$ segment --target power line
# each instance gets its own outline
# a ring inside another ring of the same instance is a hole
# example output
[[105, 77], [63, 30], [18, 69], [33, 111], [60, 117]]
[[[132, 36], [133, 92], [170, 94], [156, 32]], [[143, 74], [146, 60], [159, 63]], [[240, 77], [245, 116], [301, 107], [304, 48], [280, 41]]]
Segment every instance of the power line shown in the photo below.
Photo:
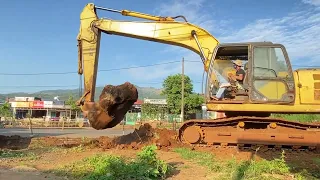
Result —
[[26, 88], [31, 87], [33, 88], [42, 87], [40, 88], [45, 87], [77, 87], [80, 85], [46, 85], [48, 86], [44, 85], [28, 85], [24, 86], [0, 86], [0, 88]]
[[[54, 87], [58, 88], [59, 87], [77, 87], [80, 85], [24, 85], [26, 86], [22, 85], [24, 86], [0, 86], [0, 88], [30, 88], [28, 87], [32, 88], [36, 88], [40, 87], [41, 88], [46, 87], [44, 88]], [[152, 82], [150, 83], [131, 83], [134, 84], [162, 84], [162, 82]], [[105, 85], [96, 85], [96, 87], [100, 87]]]
[[[9, 76], [22, 76], [35, 75], [33, 76], [40, 75], [58, 75], [73, 74], [77, 74], [77, 72], [67, 71], [69, 72], [53, 72], [35, 73], [0, 73], [0, 75]], [[132, 69], [147, 67], [163, 65], [176, 63], [180, 63], [180, 61], [172, 61], [168, 62], [160, 63], [145, 65], [138, 66], [126, 67], [110, 69], [103, 69], [97, 71], [99, 72], [104, 72], [121, 70]], [[296, 65], [294, 64], [291, 66], [302, 67], [319, 68], [320, 66], [301, 65]], [[201, 63], [202, 65], [202, 62], [200, 61], [189, 60], [185, 60], [185, 62]]]
[[137, 68], [148, 67], [161, 65], [170, 64], [176, 63], [180, 63], [180, 61], [170, 61], [172, 62], [167, 62], [154, 64], [148, 65], [144, 65], [132, 67], [116, 68], [115, 69], [99, 70], [98, 71], [98, 72], [105, 71], [112, 71], [117, 70], [132, 69]]
[[[307, 67], [316, 68], [320, 68], [320, 66], [312, 65], [305, 65], [291, 64], [291, 66], [302, 67]], [[202, 65], [202, 62], [200, 61], [188, 60], [190, 61], [186, 60], [184, 61], [186, 62], [190, 62], [201, 63]]]
[[[44, 88], [56, 87], [54, 88], [63, 87], [77, 87], [80, 85], [23, 85], [21, 86], [0, 86], [0, 88], [37, 88], [41, 87], [39, 88], [46, 87]], [[133, 84], [161, 84], [164, 82], [144, 82], [146, 83], [142, 82], [130, 82]], [[196, 81], [192, 82], [194, 84], [198, 84], [203, 82], [200, 81]], [[104, 85], [96, 85], [96, 87], [102, 87], [106, 85]]]
[[[114, 71], [119, 70], [131, 69], [147, 67], [163, 65], [168, 64], [178, 63], [181, 61], [172, 61], [168, 62], [160, 63], [146, 65], [136, 66], [128, 67], [118, 68], [110, 69], [106, 69], [98, 70], [98, 72]], [[32, 75], [51, 75], [68, 74], [77, 74], [77, 72], [73, 72], [69, 71], [71, 72], [55, 72], [39, 73], [0, 73], [0, 75], [12, 75], [16, 76], [23, 75], [21, 76]]]

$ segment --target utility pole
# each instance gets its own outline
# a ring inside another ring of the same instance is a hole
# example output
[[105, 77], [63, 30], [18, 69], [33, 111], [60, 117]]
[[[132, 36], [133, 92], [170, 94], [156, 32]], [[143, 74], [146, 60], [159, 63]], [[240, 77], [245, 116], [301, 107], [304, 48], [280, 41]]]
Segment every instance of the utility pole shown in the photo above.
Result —
[[181, 95], [182, 93], [181, 102], [181, 119], [183, 123], [184, 119], [184, 57], [182, 60], [182, 84]]
[[82, 75], [79, 75], [79, 99], [82, 95]]

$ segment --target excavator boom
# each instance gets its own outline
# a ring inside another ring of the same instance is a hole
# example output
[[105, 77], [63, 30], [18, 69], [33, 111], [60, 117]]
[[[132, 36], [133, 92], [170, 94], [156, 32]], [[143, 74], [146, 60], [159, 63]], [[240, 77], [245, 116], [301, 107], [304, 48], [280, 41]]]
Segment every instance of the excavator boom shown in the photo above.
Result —
[[[110, 119], [102, 124], [106, 124], [112, 121], [110, 115], [105, 115], [104, 111], [98, 103], [94, 103], [94, 98], [100, 45], [101, 32], [108, 34], [117, 35], [161, 43], [182, 47], [190, 50], [200, 55], [201, 58], [204, 65], [204, 69], [207, 70], [215, 47], [219, 44], [218, 40], [205, 30], [187, 22], [186, 21], [182, 22], [175, 21], [176, 18], [181, 17], [186, 20], [183, 16], [171, 17], [164, 17], [154, 16], [136, 12], [125, 10], [120, 11], [96, 6], [90, 3], [85, 6], [80, 16], [80, 30], [77, 38], [78, 42], [78, 74], [84, 74], [84, 93], [78, 103], [85, 115], [89, 114], [94, 115], [88, 120], [97, 121], [95, 119]], [[146, 22], [142, 21], [118, 21], [98, 18], [96, 11], [98, 9], [120, 13], [125, 16], [130, 16], [150, 20]], [[101, 124], [99, 127], [94, 127], [101, 129]]]

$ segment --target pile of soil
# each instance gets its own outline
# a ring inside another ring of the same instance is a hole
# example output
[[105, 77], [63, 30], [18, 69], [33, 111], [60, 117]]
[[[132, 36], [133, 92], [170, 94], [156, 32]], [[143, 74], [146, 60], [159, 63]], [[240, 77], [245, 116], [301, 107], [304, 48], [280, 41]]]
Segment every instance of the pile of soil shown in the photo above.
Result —
[[135, 86], [128, 82], [126, 82], [123, 84], [115, 86], [111, 85], [106, 85], [103, 90], [99, 98], [99, 103], [96, 104], [93, 111], [88, 112], [87, 116], [93, 128], [98, 129], [102, 129], [111, 128], [117, 125], [121, 122], [124, 117], [126, 113], [138, 99], [138, 92]]
[[106, 137], [103, 136], [97, 139], [96, 140], [96, 144], [103, 149], [119, 148], [122, 149], [140, 149], [144, 146], [153, 144], [157, 145], [158, 149], [167, 149], [171, 147], [175, 147], [180, 145], [176, 139], [177, 134], [176, 131], [169, 130], [165, 129], [152, 128], [151, 124], [146, 123], [141, 126], [137, 129], [136, 129], [131, 133], [126, 135], [113, 138], [113, 139]]
[[91, 142], [91, 140], [89, 139], [85, 141], [84, 141], [80, 138], [61, 138], [53, 137], [47, 136], [49, 137], [45, 137], [37, 138], [32, 140], [34, 144], [40, 144], [43, 146], [53, 146], [64, 147], [68, 148], [75, 147], [81, 145], [89, 145]]
[[153, 128], [150, 124], [147, 123], [142, 125], [129, 134], [113, 138], [102, 136], [98, 138], [85, 138], [87, 139], [77, 138], [53, 137], [51, 136], [35, 138], [25, 138], [17, 135], [13, 136], [0, 136], [0, 149], [23, 149], [34, 146], [43, 146], [41, 147], [50, 146], [64, 147], [67, 148], [76, 147], [80, 145], [91, 148], [95, 148], [97, 147], [103, 149], [103, 150], [115, 148], [124, 149], [133, 149], [137, 150], [147, 145], [157, 145], [158, 149], [169, 150], [170, 148], [184, 146], [178, 142], [176, 138], [177, 136], [177, 132], [172, 130], [164, 129]]
[[88, 138], [85, 140], [81, 138], [67, 138], [55, 137], [47, 136], [49, 137], [31, 138], [25, 138], [17, 135], [13, 136], [0, 136], [0, 149], [24, 149], [29, 147], [33, 145], [66, 147], [67, 148], [75, 147], [81, 145], [88, 147], [98, 147], [104, 149], [118, 148], [123, 149], [140, 149], [144, 146], [154, 144], [160, 149], [168, 149], [173, 147], [182, 146], [177, 140], [177, 132], [172, 130], [164, 129], [153, 128], [150, 124], [147, 123], [142, 125], [131, 133], [126, 135], [113, 138], [110, 138], [106, 136], [102, 136], [98, 138]]

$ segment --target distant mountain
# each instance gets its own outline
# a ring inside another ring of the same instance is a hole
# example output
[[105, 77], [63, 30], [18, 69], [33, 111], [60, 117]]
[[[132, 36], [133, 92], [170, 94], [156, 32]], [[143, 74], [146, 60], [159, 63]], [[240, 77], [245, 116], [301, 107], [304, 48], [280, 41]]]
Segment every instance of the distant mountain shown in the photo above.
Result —
[[[39, 97], [43, 99], [44, 100], [53, 100], [54, 96], [59, 96], [59, 99], [63, 101], [68, 99], [70, 95], [75, 97], [78, 98], [79, 96], [79, 90], [77, 89], [59, 89], [55, 90], [46, 90], [33, 93], [22, 93], [24, 92], [18, 93], [0, 94], [0, 101], [4, 101], [7, 97], [12, 98], [16, 96], [25, 97]], [[161, 91], [161, 89], [154, 88], [150, 87], [140, 87], [136, 86], [137, 89], [139, 94], [139, 99], [142, 100], [145, 98], [152, 98], [156, 99], [159, 98], [164, 98], [166, 97], [160, 95]], [[103, 87], [96, 87], [95, 98], [97, 101], [102, 91]]]

